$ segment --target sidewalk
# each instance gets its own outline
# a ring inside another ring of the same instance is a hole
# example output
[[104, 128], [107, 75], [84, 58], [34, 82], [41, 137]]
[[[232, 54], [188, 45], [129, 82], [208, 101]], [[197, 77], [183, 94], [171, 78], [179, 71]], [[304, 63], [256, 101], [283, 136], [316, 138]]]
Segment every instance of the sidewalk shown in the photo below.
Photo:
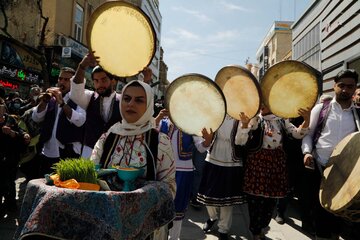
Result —
[[[278, 224], [272, 219], [267, 233], [266, 234], [267, 240], [310, 240], [314, 239], [313, 236], [309, 235], [302, 231], [296, 200], [292, 200], [289, 205], [286, 214], [287, 218], [285, 224], [281, 225]], [[212, 240], [218, 239], [216, 226], [210, 233], [205, 234], [202, 230], [203, 223], [208, 219], [208, 215], [205, 206], [197, 210], [190, 205], [183, 222], [180, 240], [199, 240], [203, 239]], [[20, 210], [22, 197], [25, 190], [25, 179], [20, 175], [16, 182], [18, 197], [18, 210], [14, 212], [8, 212], [4, 215], [0, 215], [0, 240], [10, 240], [12, 239], [18, 224], [18, 218]], [[232, 227], [230, 231], [230, 239], [242, 239], [251, 240], [250, 234], [247, 227], [249, 223], [247, 209], [246, 205], [234, 207], [234, 214]], [[347, 228], [344, 232], [347, 236], [343, 236], [339, 239], [346, 240], [356, 240], [360, 239], [359, 230], [360, 223]], [[357, 235], [353, 235], [355, 231]]]
[[[309, 240], [313, 239], [312, 236], [301, 231], [301, 223], [293, 206], [290, 205], [286, 215], [290, 216], [286, 223], [282, 225], [277, 224], [273, 219], [271, 220], [270, 227], [266, 235], [267, 239], [280, 240]], [[198, 240], [202, 239], [213, 240], [218, 239], [216, 229], [205, 235], [202, 230], [203, 223], [207, 220], [208, 216], [205, 207], [199, 209], [195, 209], [190, 206], [183, 223], [182, 231], [180, 239], [183, 240]], [[247, 209], [246, 204], [242, 206], [236, 206], [234, 209], [234, 214], [232, 227], [230, 231], [230, 239], [242, 239], [251, 240], [251, 235], [246, 225], [248, 224], [249, 220], [247, 214]]]

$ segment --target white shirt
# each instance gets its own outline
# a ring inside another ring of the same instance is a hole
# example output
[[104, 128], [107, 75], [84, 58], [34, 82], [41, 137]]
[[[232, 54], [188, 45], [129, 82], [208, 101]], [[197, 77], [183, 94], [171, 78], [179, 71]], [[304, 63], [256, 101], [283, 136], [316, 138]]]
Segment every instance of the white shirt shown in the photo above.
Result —
[[[354, 107], [353, 103], [348, 109], [342, 109], [341, 105], [334, 99], [330, 102], [328, 118], [327, 116], [326, 123], [322, 131], [319, 139], [316, 145], [315, 154], [317, 161], [320, 165], [325, 166], [327, 163], [331, 155], [333, 150], [340, 141], [349, 134], [356, 131], [356, 127], [352, 110]], [[315, 129], [318, 121], [320, 112], [323, 104], [317, 104], [312, 110], [311, 114], [310, 123], [310, 131], [308, 135], [303, 138], [302, 145], [302, 149], [303, 153], [309, 153], [313, 152], [312, 140], [315, 133]]]
[[[171, 142], [174, 154], [175, 163], [176, 167], [176, 171], [193, 171], [194, 168], [192, 158], [185, 160], [180, 160], [179, 157], [179, 153], [178, 144], [179, 146], [178, 139], [179, 129], [176, 128], [173, 133], [171, 137]], [[205, 148], [202, 144], [203, 141], [204, 143], [204, 139], [201, 137], [195, 136], [191, 137], [193, 138], [194, 146], [196, 147], [198, 151], [202, 153], [208, 150], [208, 148]]]
[[[249, 134], [248, 134], [250, 130], [254, 130], [258, 128], [261, 119], [266, 119], [263, 139], [262, 148], [267, 149], [275, 149], [282, 146], [282, 127], [279, 122], [280, 118], [272, 114], [264, 116], [260, 115], [252, 119], [249, 123], [248, 128], [242, 128], [241, 122], [238, 126], [237, 134], [235, 140], [235, 144], [240, 145], [245, 145], [248, 140]], [[284, 119], [285, 129], [286, 133], [297, 139], [301, 139], [309, 132], [309, 128], [298, 128], [293, 125], [288, 119]], [[271, 125], [270, 127], [266, 125], [267, 121]]]
[[[57, 111], [51, 138], [45, 143], [42, 150], [42, 154], [50, 158], [56, 158], [60, 157], [59, 147], [63, 149], [65, 147], [56, 139], [58, 121], [61, 108], [59, 106]], [[78, 106], [77, 106], [76, 110], [72, 109], [71, 119], [67, 118], [69, 122], [74, 124], [75, 126], [80, 127], [85, 123], [86, 118], [86, 114], [85, 110]], [[34, 107], [32, 115], [33, 120], [38, 123], [44, 121], [48, 106], [48, 104], [43, 112], [38, 112], [38, 106]], [[81, 143], [76, 141], [73, 145], [73, 149], [77, 154], [81, 154]], [[66, 103], [69, 99], [69, 94], [66, 94], [63, 99]]]
[[[78, 84], [73, 82], [73, 77], [71, 80], [71, 89], [69, 95], [70, 99], [74, 101], [75, 103], [81, 107], [86, 110], [93, 95], [93, 93], [96, 100], [99, 96], [100, 95], [96, 92], [85, 89], [85, 81], [82, 83]], [[102, 110], [103, 110], [101, 114], [105, 119], [109, 119], [110, 111], [111, 104], [114, 97], [116, 97], [119, 101], [121, 97], [122, 96], [114, 91], [109, 97], [104, 97], [103, 100], [103, 105]], [[82, 157], [86, 158], [90, 158], [93, 149], [85, 145], [84, 146], [82, 156]], [[120, 106], [118, 106], [119, 108], [120, 110]]]
[[233, 151], [230, 139], [234, 124], [235, 120], [228, 115], [226, 115], [225, 119], [221, 126], [216, 132], [216, 138], [212, 146], [211, 152], [208, 153], [205, 160], [213, 164], [221, 166], [231, 167], [238, 166], [242, 166], [242, 162], [234, 162], [232, 154]]

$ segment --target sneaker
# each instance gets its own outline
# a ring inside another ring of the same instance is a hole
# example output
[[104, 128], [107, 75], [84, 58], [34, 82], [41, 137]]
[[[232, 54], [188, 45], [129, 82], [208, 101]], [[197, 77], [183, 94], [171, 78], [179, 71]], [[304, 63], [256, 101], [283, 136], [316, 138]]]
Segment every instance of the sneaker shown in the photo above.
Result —
[[222, 240], [228, 240], [228, 234], [226, 233], [219, 233], [219, 238], [217, 239]]
[[205, 233], [210, 231], [214, 224], [217, 220], [216, 219], [214, 220], [208, 219], [203, 226], [203, 228], [202, 228]]
[[275, 218], [275, 220], [278, 224], [283, 225], [285, 222], [284, 216], [281, 214], [277, 214]]

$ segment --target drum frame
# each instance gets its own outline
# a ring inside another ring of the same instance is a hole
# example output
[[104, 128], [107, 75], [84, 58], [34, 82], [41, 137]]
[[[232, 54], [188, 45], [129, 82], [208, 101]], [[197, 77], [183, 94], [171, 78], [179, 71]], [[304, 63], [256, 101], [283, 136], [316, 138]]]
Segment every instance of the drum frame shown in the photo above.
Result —
[[[301, 64], [311, 72], [315, 76], [317, 85], [316, 94], [316, 100], [315, 100], [310, 108], [313, 108], [315, 105], [319, 96], [320, 86], [321, 73], [314, 68], [308, 64], [304, 62], [295, 60], [284, 60], [273, 65], [267, 70], [262, 78], [261, 80], [260, 78], [260, 86], [263, 98], [263, 103], [268, 107], [271, 112], [273, 112], [268, 100], [270, 100], [265, 98], [265, 94], [263, 94], [263, 87], [266, 77], [269, 73], [269, 71], [270, 69], [279, 67], [281, 65], [288, 63], [297, 63]], [[298, 116], [300, 115], [296, 116], [292, 116], [292, 118], [300, 117]], [[278, 117], [282, 117], [284, 116], [280, 116]]]
[[[143, 15], [143, 16], [148, 23], [152, 32], [154, 45], [150, 60], [149, 61], [144, 67], [146, 67], [150, 65], [154, 57], [156, 51], [157, 43], [156, 45], [157, 36], [153, 25], [150, 18], [147, 15], [142, 9], [137, 6], [127, 2], [123, 1], [110, 1], [104, 3], [95, 9], [93, 13], [91, 15], [87, 25], [86, 36], [87, 43], [89, 47], [89, 52], [92, 52], [93, 50], [91, 42], [91, 35], [92, 27], [97, 19], [104, 10], [109, 9], [114, 6], [119, 6], [119, 2], [123, 6], [124, 6], [135, 9], [136, 10]], [[140, 69], [138, 72], [132, 75], [120, 76], [113, 74], [114, 75], [118, 77], [131, 77], [136, 75], [140, 73], [143, 69]], [[100, 65], [103, 69], [107, 71], [106, 67], [105, 67], [100, 64]]]
[[[201, 74], [195, 73], [189, 73], [180, 76], [173, 81], [171, 82], [166, 91], [164, 104], [166, 109], [169, 110], [169, 117], [171, 121], [175, 124], [176, 122], [172, 116], [170, 111], [169, 104], [169, 98], [168, 94], [175, 84], [177, 84], [176, 81], [177, 80], [181, 78], [184, 78], [188, 76], [196, 76], [202, 78], [207, 81], [213, 86], [217, 89], [224, 102], [224, 112], [225, 112], [221, 122], [218, 127], [217, 129], [212, 129], [213, 133], [214, 132], [221, 126], [225, 119], [227, 112], [227, 105], [225, 97], [222, 91], [218, 85], [208, 77]], [[185, 133], [191, 135], [195, 135], [191, 133], [190, 133], [185, 130], [181, 128], [176, 125], [179, 129]], [[186, 81], [190, 81], [192, 80], [188, 80]]]
[[[262, 93], [259, 82], [255, 76], [246, 68], [239, 65], [233, 64], [229, 65], [227, 65], [220, 69], [216, 75], [215, 79], [215, 83], [218, 85], [222, 92], [222, 90], [220, 86], [219, 86], [217, 81], [216, 81], [219, 77], [219, 75], [221, 72], [226, 70], [226, 68], [238, 68], [245, 72], [254, 83], [259, 95], [259, 104], [256, 112], [253, 116], [249, 116], [247, 117], [252, 118], [256, 116], [260, 111], [261, 105], [263, 100], [262, 99]], [[233, 117], [235, 119], [240, 120], [240, 117], [238, 116], [230, 116]], [[224, 93], [225, 98], [226, 100], [226, 97]], [[240, 113], [241, 112], [237, 113], [240, 114]]]

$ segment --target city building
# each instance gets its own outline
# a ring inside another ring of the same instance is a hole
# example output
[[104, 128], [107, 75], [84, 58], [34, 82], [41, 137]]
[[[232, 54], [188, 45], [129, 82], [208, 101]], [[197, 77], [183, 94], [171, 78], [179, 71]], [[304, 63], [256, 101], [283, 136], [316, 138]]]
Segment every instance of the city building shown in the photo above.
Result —
[[[58, 75], [61, 67], [66, 66], [76, 68], [78, 64], [88, 51], [85, 34], [87, 25], [86, 25], [94, 9], [106, 1], [104, 0], [81, 0], [73, 1], [51, 0], [42, 1], [32, 0], [27, 1], [7, 1], [3, 15], [3, 23], [8, 23], [7, 28], [8, 35], [12, 40], [13, 43], [17, 42], [21, 45], [38, 49], [39, 53], [45, 56], [40, 64], [42, 65], [41, 72], [37, 72], [41, 79], [36, 83], [45, 87], [56, 84]], [[21, 47], [13, 48], [15, 56], [19, 54]], [[34, 50], [29, 52], [30, 55], [34, 55], [36, 51]], [[20, 66], [12, 65], [13, 68]], [[24, 87], [24, 84], [19, 85]]]
[[333, 78], [340, 70], [350, 68], [354, 69], [360, 74], [360, 14], [360, 2], [355, 0], [342, 1], [334, 0], [318, 0], [313, 2], [301, 17], [292, 25], [292, 45], [293, 59], [306, 62], [313, 67], [322, 72], [323, 76], [322, 93], [328, 93], [333, 91]]
[[[7, 31], [11, 38], [23, 45], [33, 48], [34, 52], [38, 51], [45, 56], [42, 66], [37, 73], [41, 79], [36, 83], [46, 87], [56, 84], [58, 74], [61, 67], [66, 66], [76, 68], [81, 59], [89, 52], [86, 39], [87, 23], [95, 9], [107, 0], [78, 0], [74, 1], [54, 0], [47, 0], [39, 1], [39, 6], [37, 0], [29, 0], [27, 1], [7, 1], [5, 8], [6, 15], [6, 19], [0, 15], [0, 23], [2, 27], [7, 22]], [[153, 82], [159, 81], [160, 67], [160, 47], [161, 25], [161, 17], [158, 0], [129, 0], [127, 1], [141, 8], [150, 19], [153, 25], [156, 36], [156, 51], [150, 67], [153, 73]], [[92, 81], [87, 81], [87, 86], [92, 87]], [[90, 72], [87, 72], [86, 78], [90, 79]], [[157, 92], [160, 85], [156, 83]], [[6, 69], [13, 69], [6, 65]], [[127, 81], [130, 79], [121, 79]], [[2, 76], [0, 71], [0, 78]]]
[[292, 34], [291, 29], [292, 21], [275, 21], [266, 35], [257, 51], [256, 55], [258, 70], [258, 76], [260, 80], [263, 77], [267, 69], [271, 66], [278, 62], [283, 60], [288, 54], [291, 49]]

